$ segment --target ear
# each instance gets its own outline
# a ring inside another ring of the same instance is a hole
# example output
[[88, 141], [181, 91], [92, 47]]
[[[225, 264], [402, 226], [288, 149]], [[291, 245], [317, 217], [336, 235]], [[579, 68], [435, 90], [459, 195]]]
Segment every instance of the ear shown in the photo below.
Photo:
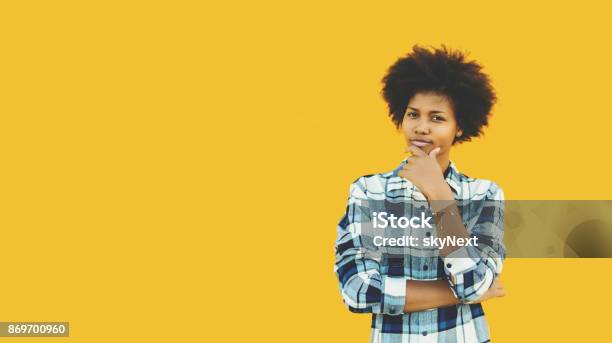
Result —
[[457, 131], [456, 136], [456, 137], [460, 137], [463, 133], [463, 132], [461, 129]]

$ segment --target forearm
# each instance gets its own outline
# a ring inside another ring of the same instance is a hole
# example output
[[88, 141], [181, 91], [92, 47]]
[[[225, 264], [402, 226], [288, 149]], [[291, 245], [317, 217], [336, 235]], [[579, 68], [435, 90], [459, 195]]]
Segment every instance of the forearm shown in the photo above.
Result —
[[406, 283], [406, 300], [404, 308], [404, 312], [412, 312], [459, 304], [459, 300], [455, 296], [446, 280], [426, 281], [408, 280]]
[[[460, 211], [449, 187], [445, 184], [432, 193], [428, 194], [428, 198], [431, 208], [434, 213], [441, 213], [434, 217], [437, 229], [437, 233], [438, 237], [443, 238], [448, 237], [469, 238], [470, 236], [462, 220]], [[460, 246], [446, 245], [440, 250], [440, 256], [444, 257], [456, 250], [460, 248]]]
[[[452, 237], [457, 239], [458, 244], [444, 246], [440, 251], [440, 256], [443, 261], [445, 273], [448, 277], [453, 291], [461, 302], [471, 302], [479, 300], [490, 288], [502, 269], [504, 254], [503, 242], [501, 240], [503, 236], [503, 193], [495, 187], [492, 191], [488, 191], [477, 216], [469, 233], [463, 222], [461, 213], [448, 186], [439, 188], [440, 192], [432, 192], [428, 196], [436, 225], [436, 233], [438, 237]], [[472, 239], [472, 243], [464, 245], [458, 241], [462, 239], [463, 243]]]

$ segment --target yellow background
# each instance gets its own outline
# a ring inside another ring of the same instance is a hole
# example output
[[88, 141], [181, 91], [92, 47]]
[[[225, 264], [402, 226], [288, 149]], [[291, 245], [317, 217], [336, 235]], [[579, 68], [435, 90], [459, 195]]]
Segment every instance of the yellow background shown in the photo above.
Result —
[[[34, 339], [20, 338], [13, 341], [94, 342], [283, 341], [368, 342], [370, 316], [351, 313], [343, 306], [333, 270], [336, 225], [345, 207], [349, 184], [360, 175], [391, 170], [403, 159], [402, 138], [394, 131], [379, 93], [381, 79], [387, 67], [416, 43], [468, 50], [492, 77], [500, 99], [485, 137], [458, 147], [451, 156], [464, 174], [498, 181], [509, 199], [610, 199], [612, 192], [608, 169], [609, 130], [612, 118], [609, 108], [610, 8], [596, 1], [561, 2], [381, 2], [376, 5], [352, 1], [284, 2], [24, 1], [0, 4], [0, 150], [2, 166], [0, 215], [2, 271], [0, 321], [70, 321], [71, 338]], [[541, 341], [590, 341], [607, 336], [611, 260], [507, 260], [503, 276], [508, 296], [484, 304], [494, 342]]]

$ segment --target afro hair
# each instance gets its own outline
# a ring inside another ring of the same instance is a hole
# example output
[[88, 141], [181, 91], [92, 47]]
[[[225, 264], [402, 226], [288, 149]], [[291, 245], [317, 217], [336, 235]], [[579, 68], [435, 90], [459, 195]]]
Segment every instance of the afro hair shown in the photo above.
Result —
[[391, 119], [397, 128], [400, 128], [408, 104], [414, 95], [420, 92], [433, 92], [446, 96], [452, 104], [458, 124], [463, 134], [455, 139], [455, 143], [472, 140], [470, 138], [481, 136], [483, 127], [488, 126], [488, 119], [491, 110], [497, 98], [488, 76], [481, 71], [482, 66], [474, 61], [467, 61], [464, 53], [447, 49], [444, 45], [438, 49], [428, 49], [414, 44], [411, 52], [396, 61], [388, 70], [382, 81], [383, 85], [382, 96], [387, 103]]

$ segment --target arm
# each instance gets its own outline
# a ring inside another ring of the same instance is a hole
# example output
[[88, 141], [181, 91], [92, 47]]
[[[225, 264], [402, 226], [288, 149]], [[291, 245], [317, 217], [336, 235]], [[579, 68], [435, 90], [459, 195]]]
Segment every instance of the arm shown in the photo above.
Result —
[[429, 309], [454, 305], [461, 303], [454, 294], [446, 280], [426, 281], [408, 280], [405, 287], [410, 290], [406, 299], [404, 308], [404, 312], [414, 312]]
[[471, 228], [470, 233], [463, 223], [462, 217], [452, 193], [446, 184], [428, 194], [433, 212], [438, 213], [435, 217], [439, 237], [452, 236], [469, 238], [472, 236], [477, 237], [478, 246], [448, 246], [441, 250], [440, 254], [445, 267], [445, 271], [454, 292], [462, 302], [474, 302], [481, 298], [491, 287], [501, 272], [505, 255], [505, 249], [503, 245], [503, 223], [504, 217], [503, 198], [503, 192], [495, 183], [491, 183], [483, 200], [479, 202], [479, 212], [469, 224]]
[[362, 235], [362, 224], [366, 225], [371, 221], [365, 181], [363, 176], [351, 185], [346, 211], [337, 228], [337, 238], [335, 244], [335, 263], [334, 270], [338, 279], [343, 301], [351, 312], [360, 313], [373, 313], [393, 315], [402, 315], [406, 299], [406, 284], [405, 277], [399, 276], [381, 275], [379, 261], [367, 252], [366, 242], [367, 238]]
[[434, 149], [428, 154], [413, 145], [408, 148], [413, 154], [398, 175], [409, 180], [419, 188], [427, 198], [434, 213], [438, 237], [477, 238], [477, 246], [447, 247], [441, 250], [441, 256], [444, 267], [444, 271], [456, 296], [461, 302], [468, 303], [475, 302], [482, 298], [493, 285], [495, 280], [501, 272], [505, 253], [503, 242], [503, 223], [504, 217], [503, 198], [503, 192], [495, 183], [491, 183], [488, 189], [477, 191], [486, 193], [483, 201], [470, 201], [469, 206], [470, 214], [477, 213], [468, 220], [469, 231], [464, 225], [463, 220], [456, 203], [451, 189], [444, 179], [440, 165], [437, 160], [437, 156], [440, 151], [439, 147]]
[[[455, 305], [461, 303], [454, 294], [446, 280], [428, 281], [421, 281], [411, 280], [407, 282], [406, 288], [411, 290], [408, 294], [404, 308], [405, 313]], [[495, 297], [505, 297], [505, 289], [497, 277], [492, 285], [479, 299], [468, 303], [480, 303]]]

